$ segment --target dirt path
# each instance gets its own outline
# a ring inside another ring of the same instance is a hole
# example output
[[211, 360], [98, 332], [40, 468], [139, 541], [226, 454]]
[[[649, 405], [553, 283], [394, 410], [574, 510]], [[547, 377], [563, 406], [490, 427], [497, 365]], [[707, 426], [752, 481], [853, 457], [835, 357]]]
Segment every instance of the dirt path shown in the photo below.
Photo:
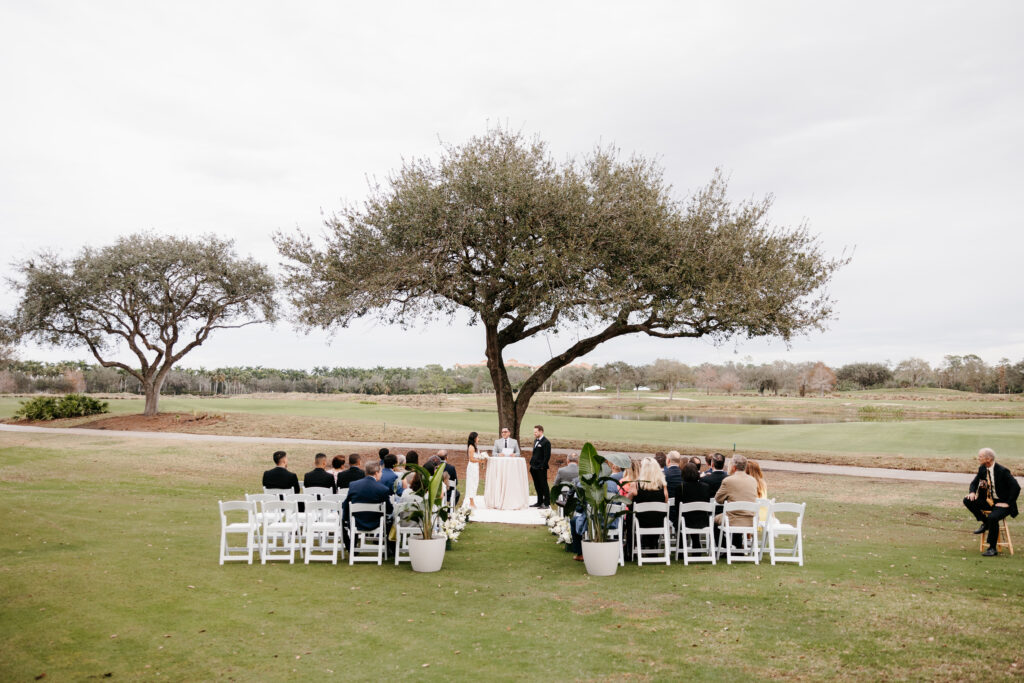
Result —
[[[339, 441], [277, 437], [193, 434], [189, 433], [103, 430], [80, 428], [51, 428], [5, 424], [0, 424], [0, 431], [48, 434], [73, 434], [91, 437], [136, 438], [141, 439], [178, 441], [289, 444], [333, 446], [363, 451], [385, 447], [402, 450], [413, 449], [431, 450], [444, 449], [459, 453], [465, 448], [464, 444], [373, 442]], [[836, 475], [924, 482], [950, 483], [968, 485], [974, 473], [937, 472], [791, 462], [757, 459], [763, 469], [799, 473]], [[555, 448], [551, 453], [565, 457], [571, 450]], [[973, 462], [965, 460], [965, 468], [973, 468]], [[633, 456], [650, 455], [647, 453], [627, 453]], [[1024, 477], [1017, 477], [1018, 481], [1024, 486]]]

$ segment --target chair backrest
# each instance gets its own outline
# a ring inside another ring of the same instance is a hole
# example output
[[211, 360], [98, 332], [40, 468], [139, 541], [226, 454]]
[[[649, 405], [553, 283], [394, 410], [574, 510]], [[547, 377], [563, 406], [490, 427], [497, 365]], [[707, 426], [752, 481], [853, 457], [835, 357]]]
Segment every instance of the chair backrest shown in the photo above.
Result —
[[278, 514], [283, 514], [294, 515], [297, 511], [297, 502], [293, 501], [267, 501], [262, 503], [263, 513], [269, 517]]
[[634, 514], [652, 512], [662, 512], [667, 514], [669, 509], [668, 503], [662, 502], [643, 502], [634, 504]]
[[716, 505], [713, 500], [707, 503], [701, 502], [693, 502], [680, 504], [678, 510], [678, 524], [679, 528], [686, 527], [686, 521], [685, 516], [687, 513], [700, 512], [706, 513], [708, 520], [710, 526], [712, 515], [713, 517]]
[[307, 493], [301, 493], [297, 494], [293, 492], [289, 492], [284, 497], [284, 501], [291, 501], [299, 503], [303, 503], [307, 505], [317, 501], [316, 497], [314, 495]]
[[332, 513], [340, 518], [341, 507], [342, 503], [335, 501], [313, 501], [306, 504], [306, 511], [307, 515], [311, 515], [318, 521], [325, 521], [330, 514]]
[[[770, 518], [779, 514], [785, 515], [790, 514], [795, 514], [796, 518], [791, 524], [799, 530], [801, 527], [806, 507], [806, 503], [791, 503], [783, 502], [781, 503], [772, 503], [770, 507]], [[790, 523], [785, 518], [779, 522]]]
[[277, 501], [281, 500], [278, 495], [265, 493], [255, 494], [246, 494], [246, 500], [250, 502], [259, 503]]
[[256, 515], [256, 503], [251, 501], [226, 501], [228, 502], [218, 501], [221, 517], [226, 519], [226, 513], [233, 512], [246, 512], [250, 520]]
[[324, 500], [323, 495], [333, 495], [333, 489], [326, 487], [309, 487], [303, 489], [303, 493], [314, 496], [318, 500]]
[[378, 526], [383, 526], [384, 522], [385, 504], [383, 503], [378, 504], [366, 503], [351, 503], [349, 506], [349, 522], [350, 528], [356, 529], [355, 513], [374, 513], [379, 514], [379, 521]]
[[[726, 515], [730, 512], [748, 512], [755, 516], [757, 515], [761, 507], [760, 503], [752, 502], [735, 501], [731, 502], [726, 502], [723, 507], [723, 511]], [[728, 517], [726, 517], [726, 521], [728, 521]]]
[[338, 493], [336, 494], [332, 493], [330, 494], [326, 494], [321, 497], [321, 501], [335, 502], [340, 504], [343, 503], [347, 496], [347, 493]]
[[284, 496], [287, 494], [292, 494], [295, 492], [291, 489], [280, 489], [268, 488], [264, 487], [264, 493], [268, 494], [272, 494], [278, 496], [279, 500], [285, 500]]

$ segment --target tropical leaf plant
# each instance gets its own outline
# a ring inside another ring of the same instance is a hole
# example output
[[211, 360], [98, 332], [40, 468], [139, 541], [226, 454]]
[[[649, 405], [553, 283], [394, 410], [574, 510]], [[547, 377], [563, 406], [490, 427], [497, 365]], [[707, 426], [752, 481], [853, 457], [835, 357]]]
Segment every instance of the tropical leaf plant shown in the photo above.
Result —
[[435, 520], [440, 519], [443, 523], [447, 518], [447, 509], [444, 505], [443, 496], [443, 488], [444, 466], [438, 466], [432, 475], [429, 470], [417, 464], [408, 464], [406, 468], [419, 474], [420, 487], [414, 491], [418, 498], [409, 519], [420, 524], [423, 540], [432, 540], [434, 531]]
[[[575, 498], [578, 510], [585, 514], [589, 540], [596, 542], [606, 542], [608, 530], [614, 522], [625, 514], [625, 506], [630, 503], [630, 499], [612, 491], [617, 490], [618, 482], [610, 474], [610, 470], [606, 465], [606, 459], [598, 454], [595, 447], [588, 441], [580, 451], [578, 482], [557, 484], [551, 491], [551, 498], [556, 499], [563, 492], [571, 492]], [[609, 482], [614, 484], [610, 491]]]

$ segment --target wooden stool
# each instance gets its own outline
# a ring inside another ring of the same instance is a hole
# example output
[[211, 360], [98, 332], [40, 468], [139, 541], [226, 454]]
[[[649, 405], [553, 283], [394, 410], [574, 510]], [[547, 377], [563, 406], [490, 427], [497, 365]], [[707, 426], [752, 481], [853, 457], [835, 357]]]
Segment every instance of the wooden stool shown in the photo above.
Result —
[[[996, 550], [998, 551], [1004, 548], [1008, 549], [1011, 556], [1014, 554], [1012, 542], [1007, 524], [1007, 518], [1004, 517], [1000, 522], [1000, 527]], [[980, 540], [979, 547], [981, 551], [985, 550], [986, 544], [987, 532], [980, 535], [979, 540]]]

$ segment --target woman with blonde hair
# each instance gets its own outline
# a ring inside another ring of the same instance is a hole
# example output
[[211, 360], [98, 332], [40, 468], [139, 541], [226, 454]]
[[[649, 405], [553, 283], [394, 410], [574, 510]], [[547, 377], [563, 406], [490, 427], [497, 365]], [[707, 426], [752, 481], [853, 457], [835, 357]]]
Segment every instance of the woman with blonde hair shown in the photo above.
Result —
[[[768, 495], [766, 481], [759, 465], [755, 460], [747, 459], [746, 473], [755, 479], [757, 488], [757, 498], [762, 499], [767, 499]], [[762, 522], [767, 519], [767, 508], [761, 507], [759, 515]]]
[[[655, 502], [668, 503], [667, 485], [663, 470], [655, 459], [651, 457], [645, 457], [640, 465], [638, 478], [635, 484], [635, 492], [633, 496], [633, 504]], [[635, 514], [639, 527], [648, 528], [656, 528], [664, 526], [667, 512], [650, 511]], [[643, 536], [644, 547], [657, 547], [657, 536]]]

